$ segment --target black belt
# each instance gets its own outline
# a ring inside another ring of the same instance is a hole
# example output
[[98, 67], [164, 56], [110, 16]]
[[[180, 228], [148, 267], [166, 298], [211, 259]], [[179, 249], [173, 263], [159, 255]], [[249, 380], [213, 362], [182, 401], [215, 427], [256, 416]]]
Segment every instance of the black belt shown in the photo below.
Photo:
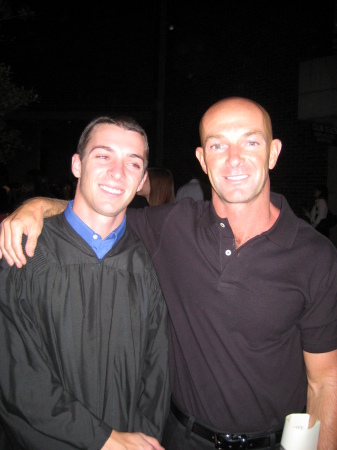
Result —
[[[245, 434], [218, 433], [210, 430], [199, 424], [194, 421], [191, 431], [201, 437], [213, 443], [217, 449], [226, 450], [245, 450], [266, 448], [274, 445], [280, 443], [282, 435], [282, 429], [272, 431], [257, 435]], [[178, 421], [186, 427], [189, 421], [189, 417], [179, 410], [173, 402], [171, 402], [171, 409]]]

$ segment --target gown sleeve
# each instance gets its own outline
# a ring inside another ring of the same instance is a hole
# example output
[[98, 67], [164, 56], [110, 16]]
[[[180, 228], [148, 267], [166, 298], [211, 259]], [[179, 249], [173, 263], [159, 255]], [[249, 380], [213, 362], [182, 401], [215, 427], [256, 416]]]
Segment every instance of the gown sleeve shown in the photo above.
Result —
[[135, 430], [140, 430], [146, 434], [154, 436], [160, 441], [165, 422], [169, 411], [170, 395], [168, 359], [167, 309], [160, 288], [156, 273], [153, 270], [151, 285], [148, 290], [151, 296], [150, 303], [154, 305], [150, 317], [149, 331], [147, 339], [148, 343], [145, 355], [141, 379], [140, 393], [135, 421]]

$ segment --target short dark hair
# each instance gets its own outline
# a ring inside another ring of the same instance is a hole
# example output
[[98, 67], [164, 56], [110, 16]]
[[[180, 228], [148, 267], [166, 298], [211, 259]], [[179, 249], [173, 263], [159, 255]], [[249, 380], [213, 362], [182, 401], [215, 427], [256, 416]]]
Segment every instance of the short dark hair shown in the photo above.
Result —
[[77, 147], [77, 152], [79, 155], [81, 160], [83, 159], [85, 150], [89, 140], [94, 130], [98, 125], [102, 124], [106, 124], [115, 125], [126, 130], [133, 131], [139, 133], [143, 137], [145, 145], [145, 150], [144, 173], [148, 164], [149, 152], [149, 147], [147, 135], [144, 129], [140, 126], [136, 120], [131, 117], [127, 116], [117, 116], [115, 117], [103, 116], [95, 119], [90, 122], [83, 131], [79, 139]]
[[328, 199], [328, 189], [326, 185], [322, 184], [317, 184], [319, 185], [315, 185], [315, 190], [319, 191], [320, 193], [318, 198], [322, 198], [326, 200]]

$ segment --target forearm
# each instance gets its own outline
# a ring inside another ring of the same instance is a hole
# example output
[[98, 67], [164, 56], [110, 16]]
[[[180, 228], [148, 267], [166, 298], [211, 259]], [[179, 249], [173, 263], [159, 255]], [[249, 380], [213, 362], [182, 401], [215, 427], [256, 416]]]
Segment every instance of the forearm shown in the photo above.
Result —
[[43, 197], [35, 197], [24, 202], [23, 205], [28, 205], [35, 208], [40, 209], [43, 213], [43, 217], [46, 218], [62, 213], [66, 208], [68, 204], [67, 200]]
[[313, 426], [317, 418], [321, 423], [318, 450], [337, 450], [337, 379], [332, 379], [319, 386], [313, 387], [309, 385], [307, 403], [307, 413], [310, 414], [310, 426]]

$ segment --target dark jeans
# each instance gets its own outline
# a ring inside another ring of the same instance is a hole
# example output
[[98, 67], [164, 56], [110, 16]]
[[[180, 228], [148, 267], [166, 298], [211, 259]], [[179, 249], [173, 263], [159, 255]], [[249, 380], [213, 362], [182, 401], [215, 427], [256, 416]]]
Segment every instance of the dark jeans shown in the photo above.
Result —
[[[191, 422], [190, 427], [184, 427], [175, 417], [171, 411], [166, 422], [162, 442], [162, 446], [167, 450], [205, 450], [214, 449], [216, 445], [209, 441], [197, 435], [191, 433], [190, 428], [193, 424], [193, 421]], [[275, 450], [279, 450], [281, 448], [279, 443], [275, 446]], [[270, 450], [270, 447], [262, 449], [265, 450]]]

